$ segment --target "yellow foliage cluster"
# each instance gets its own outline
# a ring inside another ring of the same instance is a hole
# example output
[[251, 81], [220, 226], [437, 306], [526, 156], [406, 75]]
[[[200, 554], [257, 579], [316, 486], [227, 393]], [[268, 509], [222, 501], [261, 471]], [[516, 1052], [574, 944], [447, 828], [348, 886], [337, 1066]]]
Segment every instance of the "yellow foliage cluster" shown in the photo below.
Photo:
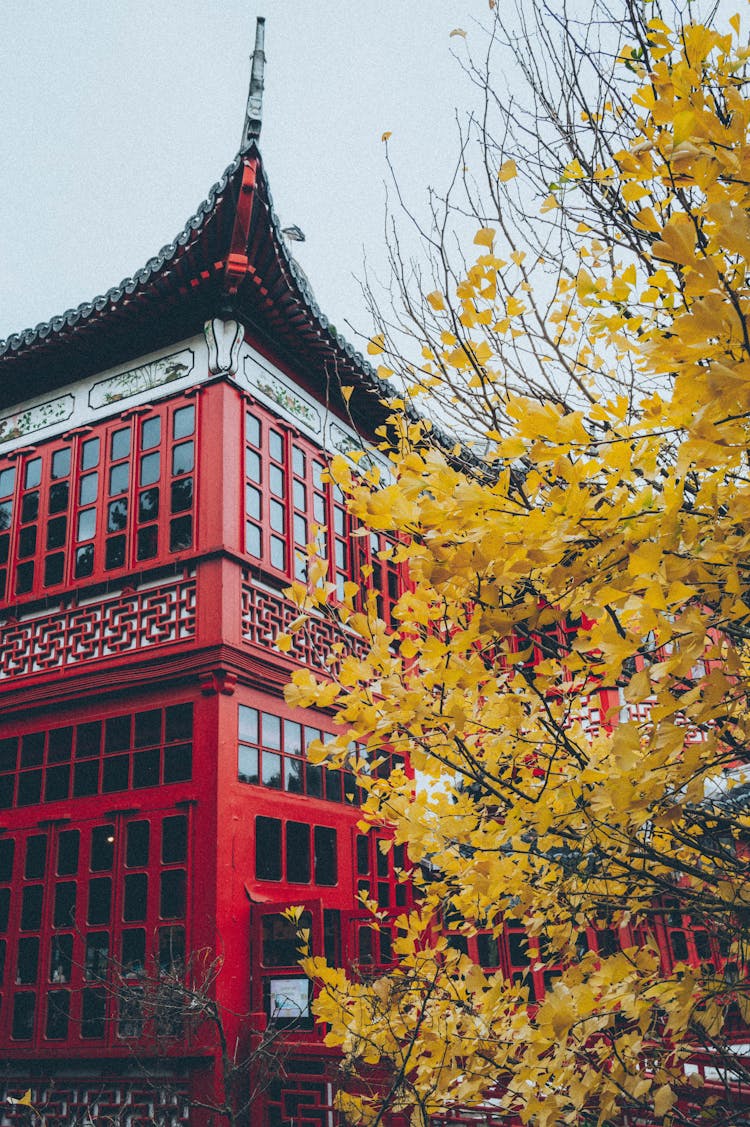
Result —
[[[400, 770], [387, 781], [362, 775], [369, 792], [364, 817], [390, 823], [418, 869], [419, 909], [399, 920], [398, 967], [380, 980], [361, 982], [312, 958], [305, 965], [321, 985], [317, 1014], [352, 1061], [375, 1065], [388, 1060], [429, 1112], [495, 1097], [502, 1107], [539, 1126], [575, 1122], [584, 1107], [602, 1124], [626, 1104], [647, 1105], [661, 1122], [688, 1087], [683, 1065], [699, 1035], [719, 1041], [728, 1000], [747, 1010], [745, 986], [682, 965], [666, 974], [648, 932], [649, 912], [666, 890], [678, 888], [695, 912], [733, 936], [750, 894], [743, 868], [723, 861], [706, 843], [706, 796], [749, 743], [745, 640], [750, 623], [749, 322], [750, 110], [738, 37], [695, 24], [676, 34], [654, 19], [651, 71], [641, 68], [634, 135], [609, 168], [561, 169], [568, 186], [606, 177], [651, 239], [646, 262], [590, 243], [574, 283], [561, 282], [552, 321], [566, 334], [587, 318], [586, 370], [595, 351], [633, 357], [646, 389], [632, 401], [606, 392], [578, 411], [517, 396], [504, 398], [511, 433], [487, 432], [486, 466], [472, 469], [430, 441], [430, 426], [394, 418], [393, 482], [379, 487], [351, 475], [342, 458], [331, 469], [365, 526], [394, 533], [410, 582], [389, 629], [375, 614], [355, 612], [352, 592], [339, 613], [370, 648], [365, 658], [344, 658], [339, 676], [321, 681], [301, 672], [286, 693], [290, 704], [336, 708], [343, 735], [325, 751], [333, 763], [356, 738], [376, 757], [385, 748], [407, 755], [417, 774], [417, 785]], [[494, 380], [488, 331], [511, 332], [525, 311], [523, 298], [499, 295], [492, 228], [482, 226], [474, 240], [479, 253], [452, 294], [431, 293], [426, 301], [438, 315], [450, 301], [473, 334], [469, 349], [444, 334], [438, 367]], [[447, 943], [440, 926], [447, 904], [466, 936], [482, 926], [501, 936], [507, 917], [523, 920], [529, 934], [539, 934], [564, 968], [538, 1008], [529, 1009], [524, 985], [482, 971]], [[643, 922], [643, 943], [608, 956], [576, 953], [576, 936], [606, 904], [613, 925]], [[592, 739], [582, 723], [594, 695], [619, 685], [623, 704], [647, 703], [649, 719], [609, 720]], [[531, 661], [531, 638], [564, 624], [570, 644]], [[747, 835], [750, 819], [740, 814], [721, 832], [737, 841]], [[325, 603], [329, 592], [298, 590], [299, 606]], [[350, 1096], [347, 1110], [367, 1123], [368, 1101]], [[510, 160], [498, 170], [503, 183], [517, 176]]]

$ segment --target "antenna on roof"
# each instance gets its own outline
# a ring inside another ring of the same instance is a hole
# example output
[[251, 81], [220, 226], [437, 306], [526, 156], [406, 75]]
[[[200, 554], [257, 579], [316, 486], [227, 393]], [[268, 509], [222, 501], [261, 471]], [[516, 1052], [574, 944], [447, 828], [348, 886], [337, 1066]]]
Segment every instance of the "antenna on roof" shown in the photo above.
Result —
[[244, 154], [251, 145], [259, 140], [262, 124], [262, 101], [263, 97], [265, 56], [264, 51], [264, 29], [265, 21], [264, 17], [257, 17], [255, 45], [251, 60], [251, 77], [240, 152]]

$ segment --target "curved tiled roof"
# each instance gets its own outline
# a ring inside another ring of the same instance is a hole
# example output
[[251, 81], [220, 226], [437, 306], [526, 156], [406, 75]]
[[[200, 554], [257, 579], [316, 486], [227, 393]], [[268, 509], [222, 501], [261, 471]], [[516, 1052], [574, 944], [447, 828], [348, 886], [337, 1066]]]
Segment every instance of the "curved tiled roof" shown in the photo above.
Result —
[[[10, 353], [17, 352], [34, 345], [61, 331], [74, 328], [82, 322], [133, 295], [138, 288], [145, 286], [171, 262], [182, 248], [188, 247], [194, 235], [200, 231], [242, 165], [244, 156], [240, 153], [228, 167], [176, 237], [136, 272], [102, 294], [31, 328], [12, 334], [0, 342], [0, 359]], [[394, 390], [378, 378], [372, 367], [359, 352], [335, 330], [317, 304], [306, 276], [289, 251], [281, 232], [280, 222], [272, 206], [272, 199], [265, 172], [261, 165], [261, 175], [269, 208], [268, 212], [278, 253], [283, 257], [285, 266], [292, 278], [306, 307], [323, 332], [330, 334], [335, 345], [373, 382], [384, 395], [392, 395]]]
[[[351, 382], [355, 391], [348, 406], [372, 427], [388, 414], [380, 401], [395, 394], [359, 352], [339, 334], [319, 308], [306, 277], [285, 244], [257, 146], [253, 143], [235, 158], [176, 237], [132, 275], [94, 299], [0, 341], [0, 408], [27, 398], [30, 383], [38, 393], [121, 363], [199, 332], [207, 319], [232, 313], [279, 357], [289, 362], [313, 390], [322, 391], [342, 408], [337, 385]], [[255, 196], [246, 249], [250, 268], [229, 308], [224, 269], [230, 249], [243, 171], [249, 160], [257, 161]]]

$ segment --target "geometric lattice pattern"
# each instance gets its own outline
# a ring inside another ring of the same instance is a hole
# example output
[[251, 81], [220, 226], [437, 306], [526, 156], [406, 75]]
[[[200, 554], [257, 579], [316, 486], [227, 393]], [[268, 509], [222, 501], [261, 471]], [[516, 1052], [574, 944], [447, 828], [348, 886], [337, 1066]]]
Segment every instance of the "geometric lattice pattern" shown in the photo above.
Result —
[[49, 671], [155, 646], [177, 642], [195, 636], [195, 615], [196, 593], [194, 577], [186, 578], [103, 598], [87, 604], [37, 615], [19, 621], [11, 620], [0, 626], [0, 679]]
[[30, 1088], [33, 1107], [43, 1119], [35, 1117], [33, 1122], [43, 1122], [49, 1127], [140, 1127], [153, 1124], [163, 1127], [181, 1127], [190, 1121], [186, 1082], [182, 1079], [173, 1082], [162, 1075], [122, 1079], [66, 1079], [36, 1083], [24, 1080], [0, 1082], [0, 1127], [29, 1127], [29, 1109], [7, 1103], [8, 1096], [18, 1099]]
[[[291, 602], [264, 587], [257, 586], [246, 572], [242, 587], [242, 636], [244, 641], [269, 651], [279, 633], [284, 633], [299, 615], [299, 609]], [[326, 670], [336, 667], [341, 657], [348, 653], [362, 658], [367, 651], [366, 642], [327, 620], [311, 617], [304, 626], [291, 636], [292, 643], [289, 656], [308, 666]], [[333, 652], [333, 644], [344, 645], [332, 666], [328, 660]]]

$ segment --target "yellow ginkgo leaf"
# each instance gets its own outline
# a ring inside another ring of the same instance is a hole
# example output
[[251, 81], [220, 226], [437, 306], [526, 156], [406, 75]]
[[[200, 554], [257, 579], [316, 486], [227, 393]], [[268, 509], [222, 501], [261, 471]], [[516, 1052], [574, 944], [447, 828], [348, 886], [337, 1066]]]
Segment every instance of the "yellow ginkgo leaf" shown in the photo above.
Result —
[[465, 30], [461, 28], [455, 28], [450, 32], [449, 37], [459, 36], [458, 37], [466, 38], [466, 34], [467, 34]]
[[392, 131], [384, 131], [381, 136], [381, 142], [387, 142], [392, 135]]
[[480, 245], [491, 247], [495, 234], [495, 229], [488, 227], [481, 227], [477, 232], [474, 238], [474, 243]]
[[517, 176], [517, 167], [515, 161], [511, 159], [508, 159], [502, 164], [498, 173], [498, 178], [500, 182], [508, 182]]

